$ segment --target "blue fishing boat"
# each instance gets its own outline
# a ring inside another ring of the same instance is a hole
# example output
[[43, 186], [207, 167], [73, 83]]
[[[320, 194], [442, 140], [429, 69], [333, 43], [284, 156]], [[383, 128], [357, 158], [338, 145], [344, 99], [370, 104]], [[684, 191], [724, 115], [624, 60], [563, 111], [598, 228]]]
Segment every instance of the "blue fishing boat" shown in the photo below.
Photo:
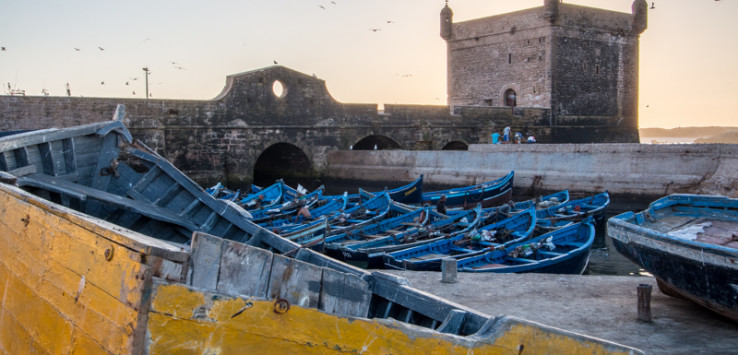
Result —
[[[423, 187], [423, 175], [416, 179], [416, 180], [406, 185], [391, 189], [386, 189], [383, 191], [373, 192], [370, 194], [375, 195], [382, 192], [386, 192], [392, 200], [399, 203], [412, 204], [416, 204], [421, 202]], [[362, 197], [361, 188], [360, 192], [355, 194], [348, 194], [349, 201], [355, 203], [361, 201]], [[335, 197], [333, 196], [325, 196], [328, 198]]]
[[606, 191], [589, 197], [573, 200], [546, 208], [537, 210], [537, 225], [541, 230], [548, 231], [575, 223], [581, 221], [589, 216], [593, 217], [595, 224], [600, 225], [604, 224], [606, 217], [606, 212], [610, 202], [610, 194]]
[[527, 273], [581, 274], [585, 270], [589, 260], [591, 247], [595, 237], [595, 229], [591, 217], [587, 219], [536, 237], [528, 241], [511, 245], [506, 248], [493, 250], [479, 255], [457, 260], [457, 267], [460, 272]]
[[[384, 268], [383, 256], [390, 252], [420, 246], [437, 241], [444, 240], [452, 236], [468, 232], [476, 227], [482, 218], [481, 205], [464, 213], [449, 217], [439, 214], [430, 209], [430, 219], [427, 224], [399, 232], [391, 230], [377, 235], [385, 234], [387, 236], [368, 239], [360, 242], [341, 245], [338, 248], [344, 261], [362, 265], [366, 264], [367, 268]], [[333, 248], [332, 244], [326, 248]]]
[[512, 170], [508, 175], [498, 179], [484, 183], [465, 187], [427, 192], [422, 193], [422, 203], [427, 203], [435, 206], [438, 202], [441, 196], [446, 196], [446, 207], [457, 207], [472, 208], [479, 204], [483, 207], [488, 207], [497, 206], [507, 202], [511, 199], [514, 174]]
[[[378, 222], [338, 234], [327, 237], [322, 245], [322, 249], [324, 253], [338, 260], [345, 261], [351, 261], [355, 263], [368, 263], [363, 253], [358, 253], [350, 246], [354, 244], [361, 244], [368, 240], [378, 239], [391, 236], [400, 240], [406, 235], [416, 230], [430, 221], [430, 207], [423, 207], [398, 216], [382, 220]], [[368, 265], [362, 265], [360, 266], [372, 267]]]
[[248, 210], [255, 210], [272, 207], [282, 203], [285, 187], [284, 182], [280, 179], [273, 184], [257, 192], [251, 194], [245, 195], [239, 199], [238, 204]]
[[738, 200], [720, 196], [678, 194], [668, 196], [655, 201], [645, 210], [637, 213], [627, 212], [611, 218], [607, 221], [607, 232], [616, 250], [654, 276], [661, 291], [668, 295], [689, 300], [738, 322], [738, 232]]
[[518, 202], [513, 202], [512, 208], [513, 212], [522, 211], [527, 209], [531, 207], [535, 207], [537, 209], [544, 209], [560, 205], [569, 201], [570, 197], [568, 190], [563, 190], [547, 195], [541, 196], [536, 198]]
[[532, 207], [527, 210], [519, 213], [484, 225], [475, 230], [459, 233], [449, 238], [435, 241], [425, 244], [388, 253], [382, 256], [385, 268], [392, 269], [401, 269], [425, 271], [440, 271], [443, 258], [463, 258], [483, 253], [491, 249], [499, 248], [526, 240], [532, 235], [536, 224], [535, 211]]

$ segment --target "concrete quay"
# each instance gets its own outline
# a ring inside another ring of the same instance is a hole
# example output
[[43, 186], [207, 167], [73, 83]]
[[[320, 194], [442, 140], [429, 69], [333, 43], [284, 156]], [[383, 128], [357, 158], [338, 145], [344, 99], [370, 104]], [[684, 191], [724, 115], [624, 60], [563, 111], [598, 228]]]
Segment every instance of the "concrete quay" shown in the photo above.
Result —
[[412, 181], [423, 173], [425, 184], [464, 186], [493, 180], [515, 171], [514, 188], [530, 195], [537, 195], [542, 191], [568, 190], [591, 195], [608, 189], [615, 204], [631, 199], [650, 201], [672, 193], [716, 194], [738, 198], [738, 145], [718, 144], [682, 144], [668, 145], [620, 144], [471, 144], [468, 151], [402, 151], [398, 150], [374, 151], [335, 151], [328, 155], [327, 175], [332, 178], [353, 180], [395, 182], [394, 187]]
[[[654, 278], [646, 276], [619, 276], [532, 274], [486, 274], [458, 273], [457, 283], [441, 282], [441, 272], [383, 271], [406, 278], [412, 286], [419, 289], [490, 315], [510, 315], [575, 332], [611, 341], [640, 349], [649, 354], [738, 354], [738, 325], [695, 304], [665, 295], [659, 291]], [[650, 304], [652, 319], [650, 323], [638, 321], [638, 307], [637, 287], [641, 284], [653, 285]]]

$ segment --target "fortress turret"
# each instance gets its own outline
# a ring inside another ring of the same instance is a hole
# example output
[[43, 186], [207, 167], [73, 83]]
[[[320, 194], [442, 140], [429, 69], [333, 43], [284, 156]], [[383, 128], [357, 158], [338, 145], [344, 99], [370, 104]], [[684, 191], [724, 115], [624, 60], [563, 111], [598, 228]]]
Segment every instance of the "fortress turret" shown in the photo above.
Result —
[[648, 4], [646, 0], [635, 0], [632, 5], [632, 9], [633, 19], [631, 25], [631, 31], [635, 34], [641, 34], [646, 30], [647, 26], [647, 20]]
[[440, 24], [441, 28], [440, 35], [444, 40], [448, 40], [452, 35], [453, 12], [448, 5], [448, 1], [446, 1], [446, 5], [442, 10], [440, 14]]
[[559, 14], [559, 6], [560, 0], [544, 0], [544, 11], [543, 15], [544, 19], [551, 23], [555, 23], [558, 18]]

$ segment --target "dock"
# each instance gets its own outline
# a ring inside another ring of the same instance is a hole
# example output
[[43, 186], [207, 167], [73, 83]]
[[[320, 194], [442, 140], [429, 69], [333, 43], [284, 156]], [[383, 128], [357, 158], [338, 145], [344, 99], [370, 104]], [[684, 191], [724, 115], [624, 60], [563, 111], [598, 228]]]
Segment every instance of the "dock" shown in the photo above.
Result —
[[[506, 315], [519, 317], [544, 324], [638, 348], [649, 354], [719, 354], [736, 353], [738, 348], [738, 324], [687, 301], [668, 296], [659, 291], [654, 278], [646, 276], [569, 275], [547, 274], [482, 274], [458, 273], [457, 282], [451, 283], [441, 282], [441, 272], [383, 271], [406, 278], [413, 287], [493, 316]], [[637, 287], [642, 284], [653, 285], [650, 303], [652, 322], [638, 321], [638, 304]]]

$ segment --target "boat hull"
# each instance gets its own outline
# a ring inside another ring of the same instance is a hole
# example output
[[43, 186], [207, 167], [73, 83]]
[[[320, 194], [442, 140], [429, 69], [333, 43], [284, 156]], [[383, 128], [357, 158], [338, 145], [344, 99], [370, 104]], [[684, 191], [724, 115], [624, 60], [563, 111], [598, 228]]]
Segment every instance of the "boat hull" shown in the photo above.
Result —
[[671, 243], [655, 241], [638, 234], [625, 232], [612, 225], [608, 225], [608, 233], [616, 250], [630, 260], [646, 270], [658, 280], [660, 289], [667, 295], [675, 296], [691, 301], [738, 322], [738, 269], [735, 264], [736, 257], [716, 255], [705, 253], [698, 249], [682, 248], [679, 254], [672, 252], [676, 247]]

